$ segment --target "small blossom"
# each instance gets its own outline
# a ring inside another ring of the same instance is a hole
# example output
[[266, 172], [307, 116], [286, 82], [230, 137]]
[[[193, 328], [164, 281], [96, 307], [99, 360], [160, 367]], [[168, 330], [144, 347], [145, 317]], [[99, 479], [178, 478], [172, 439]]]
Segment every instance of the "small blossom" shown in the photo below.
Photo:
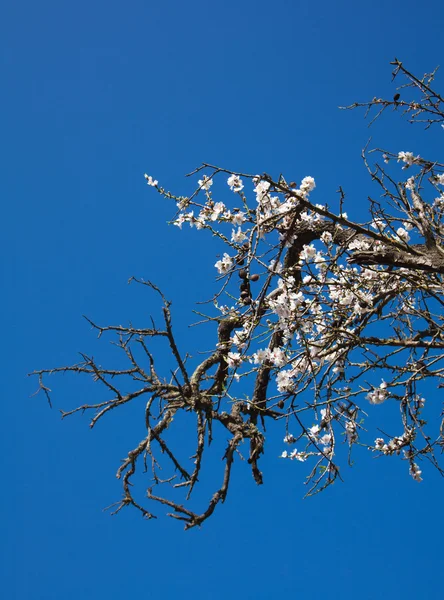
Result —
[[301, 259], [309, 260], [314, 258], [315, 257], [317, 253], [316, 248], [312, 245], [304, 245], [302, 250], [300, 254]]
[[268, 360], [270, 353], [269, 349], [260, 349], [255, 353], [253, 354], [252, 359], [251, 359], [254, 364], [262, 364], [267, 360]]
[[410, 177], [407, 181], [405, 185], [406, 189], [413, 191], [415, 190], [415, 181], [414, 177]]
[[381, 231], [385, 229], [386, 225], [386, 224], [382, 219], [378, 219], [376, 218], [372, 221], [371, 226], [371, 227], [378, 231]]
[[231, 215], [231, 222], [235, 225], [239, 226], [242, 225], [245, 220], [245, 213], [242, 212], [242, 210]]
[[319, 443], [324, 446], [329, 446], [331, 442], [332, 438], [331, 434], [327, 434], [329, 433], [325, 434], [320, 438], [319, 439]]
[[308, 432], [309, 437], [316, 438], [318, 435], [320, 431], [320, 426], [316, 424], [307, 430]]
[[270, 187], [270, 183], [266, 181], [263, 181], [259, 180], [256, 184], [254, 190], [256, 193], [256, 199], [259, 204], [267, 194]]
[[400, 227], [399, 227], [396, 232], [398, 236], [402, 241], [407, 242], [410, 240], [410, 237], [408, 233], [404, 228]]
[[384, 439], [382, 438], [376, 438], [375, 443], [375, 448], [378, 450], [382, 450], [382, 449], [384, 446]]
[[290, 371], [286, 370], [277, 373], [276, 378], [276, 382], [278, 391], [281, 392], [292, 391], [294, 384], [290, 377]]
[[383, 403], [386, 399], [388, 397], [387, 386], [386, 382], [382, 381], [379, 388], [375, 388], [372, 392], [370, 392], [366, 395], [366, 399], [372, 404], [377, 405]]
[[215, 266], [220, 274], [225, 274], [230, 270], [233, 265], [233, 259], [226, 253], [224, 253], [223, 258], [215, 263]]
[[413, 165], [420, 157], [419, 156], [415, 157], [414, 156], [412, 152], [406, 152], [402, 151], [398, 153], [398, 163], [401, 159], [405, 164], [403, 168], [404, 169], [406, 169]]
[[323, 243], [327, 245], [331, 244], [333, 239], [333, 238], [332, 234], [328, 231], [324, 231], [321, 236], [320, 238]]
[[231, 241], [237, 243], [239, 243], [245, 240], [247, 236], [246, 235], [241, 229], [241, 227], [240, 226], [236, 232], [234, 229], [232, 230]]
[[415, 463], [411, 463], [410, 469], [409, 470], [410, 474], [415, 481], [419, 482], [423, 481], [422, 480], [421, 476], [422, 472], [419, 468], [419, 466]]
[[286, 356], [284, 352], [279, 348], [274, 348], [272, 352], [268, 355], [271, 361], [275, 366], [280, 367], [286, 364]]
[[231, 190], [235, 192], [240, 192], [244, 187], [242, 180], [239, 176], [233, 174], [228, 178], [227, 182]]
[[231, 339], [231, 343], [239, 348], [244, 348], [246, 345], [246, 333], [242, 331], [238, 332], [235, 332]]
[[229, 367], [234, 368], [240, 365], [242, 361], [242, 358], [240, 353], [234, 352], [229, 352], [227, 356], [227, 363]]
[[314, 178], [310, 176], [306, 176], [308, 177], [304, 177], [301, 183], [300, 188], [303, 193], [308, 193], [310, 192], [316, 187]]
[[221, 214], [223, 214], [226, 208], [223, 202], [216, 202], [212, 208], [212, 212], [210, 214], [210, 219], [211, 221], [215, 221], [218, 219]]
[[147, 185], [154, 187], [155, 187], [158, 185], [158, 181], [157, 180], [153, 180], [153, 178], [145, 173], [144, 176], [147, 182]]
[[208, 191], [213, 184], [213, 182], [212, 178], [209, 178], [205, 175], [204, 175], [202, 180], [198, 180], [198, 185], [203, 189]]
[[306, 460], [307, 456], [305, 452], [299, 452], [295, 449], [294, 449], [289, 456], [290, 459], [295, 459], [301, 462], [303, 462]]

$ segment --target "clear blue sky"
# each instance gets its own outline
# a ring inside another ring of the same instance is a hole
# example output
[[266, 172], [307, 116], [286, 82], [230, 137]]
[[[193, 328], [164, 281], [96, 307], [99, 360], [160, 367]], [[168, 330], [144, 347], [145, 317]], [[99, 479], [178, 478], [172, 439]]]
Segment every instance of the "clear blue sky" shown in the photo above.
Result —
[[[364, 206], [371, 189], [358, 156], [370, 133], [360, 114], [337, 111], [337, 106], [379, 95], [392, 95], [389, 61], [397, 56], [419, 74], [444, 62], [442, 31], [444, 12], [441, 0], [429, 0], [423, 10], [417, 2], [298, 1], [152, 2], [147, 1], [16, 1], [3, 4], [0, 28], [2, 210], [3, 354], [1, 541], [2, 596], [8, 600], [119, 600], [124, 598], [265, 599], [292, 597], [303, 599], [442, 599], [443, 480], [430, 468], [425, 468], [423, 484], [413, 482], [400, 460], [375, 461], [361, 454], [355, 467], [344, 472], [345, 482], [312, 499], [302, 500], [304, 489], [298, 465], [268, 453], [263, 462], [266, 485], [257, 489], [246, 469], [236, 477], [229, 499], [201, 529], [184, 533], [180, 524], [164, 518], [146, 523], [131, 509], [113, 518], [101, 509], [121, 497], [114, 472], [139, 432], [131, 414], [114, 415], [91, 432], [84, 415], [61, 422], [58, 410], [86, 402], [92, 389], [78, 379], [52, 378], [54, 407], [51, 412], [43, 397], [30, 398], [36, 384], [25, 376], [34, 369], [76, 362], [78, 351], [97, 352], [106, 363], [108, 349], [97, 344], [81, 314], [105, 323], [144, 322], [160, 308], [155, 298], [125, 284], [131, 274], [155, 280], [173, 300], [173, 314], [184, 344], [194, 302], [205, 297], [205, 274], [215, 272], [205, 236], [165, 225], [172, 213], [144, 183], [144, 171], [179, 193], [190, 188], [182, 176], [204, 161], [243, 171], [316, 177], [318, 202], [334, 202], [336, 188], [341, 184], [350, 196], [349, 214]], [[421, 153], [427, 146], [442, 150], [442, 137], [397, 124], [385, 120], [371, 131], [376, 145]]]

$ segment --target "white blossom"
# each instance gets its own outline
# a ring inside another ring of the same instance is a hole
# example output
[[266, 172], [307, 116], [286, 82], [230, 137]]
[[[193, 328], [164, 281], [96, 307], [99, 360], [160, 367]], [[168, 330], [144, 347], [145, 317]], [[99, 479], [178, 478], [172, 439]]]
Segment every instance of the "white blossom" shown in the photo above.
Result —
[[316, 256], [317, 252], [316, 248], [311, 244], [312, 245], [304, 245], [302, 250], [300, 254], [301, 259], [309, 260], [314, 258]]
[[239, 176], [233, 174], [228, 178], [227, 182], [231, 190], [235, 192], [240, 192], [244, 187], [242, 180]]
[[398, 162], [402, 160], [405, 164], [403, 168], [404, 169], [405, 169], [411, 166], [420, 158], [419, 156], [415, 157], [414, 156], [412, 152], [406, 152], [402, 151], [398, 153]]
[[254, 364], [262, 364], [267, 360], [268, 360], [270, 353], [269, 349], [260, 349], [255, 353], [253, 354], [252, 359], [251, 359]]
[[272, 352], [270, 353], [269, 354], [269, 358], [274, 365], [278, 367], [281, 367], [286, 364], [286, 356], [284, 352], [279, 348], [274, 348]]
[[245, 240], [247, 236], [246, 235], [241, 229], [241, 227], [240, 226], [236, 232], [234, 229], [232, 230], [231, 241], [237, 243], [239, 243]]
[[331, 244], [333, 239], [333, 238], [332, 234], [328, 231], [324, 231], [321, 236], [320, 238], [323, 243], [327, 245]]
[[385, 229], [386, 225], [386, 223], [381, 219], [376, 218], [372, 221], [371, 226], [371, 227], [378, 231], [382, 231]]
[[413, 191], [415, 190], [415, 181], [414, 177], [410, 177], [407, 181], [405, 185], [406, 189]]
[[372, 404], [377, 405], [383, 403], [386, 399], [388, 397], [387, 386], [386, 382], [382, 381], [379, 387], [370, 392], [366, 395], [366, 399]]
[[304, 452], [299, 452], [295, 449], [290, 453], [289, 458], [293, 460], [294, 459], [299, 460], [297, 461], [303, 462], [306, 460], [307, 456], [308, 455]]
[[216, 202], [213, 206], [210, 215], [210, 220], [212, 221], [216, 221], [219, 217], [224, 212], [226, 208], [223, 202]]
[[242, 360], [241, 354], [237, 352], [228, 352], [227, 359], [227, 363], [229, 367], [233, 368], [238, 366], [241, 364]]
[[331, 442], [332, 438], [331, 434], [326, 433], [321, 437], [319, 439], [319, 443], [324, 446], [329, 446]]
[[157, 180], [153, 180], [153, 178], [145, 173], [144, 176], [147, 182], [147, 185], [154, 187], [155, 187], [158, 185], [158, 181]]
[[208, 178], [205, 174], [202, 179], [198, 181], [198, 184], [201, 188], [208, 191], [213, 184], [213, 182], [212, 178]]
[[303, 178], [301, 183], [300, 188], [303, 193], [308, 193], [310, 192], [316, 187], [314, 178], [310, 176], [308, 176]]
[[419, 466], [415, 463], [411, 463], [411, 465], [409, 471], [410, 474], [415, 481], [419, 482], [423, 481], [421, 476], [422, 472], [419, 468]]
[[224, 253], [223, 258], [215, 263], [214, 267], [215, 266], [220, 274], [225, 274], [230, 270], [233, 265], [233, 259], [226, 253]]
[[317, 438], [318, 435], [320, 431], [320, 426], [317, 424], [316, 424], [307, 430], [308, 432], [309, 437], [313, 438]]
[[277, 388], [279, 392], [291, 391], [295, 385], [291, 379], [290, 375], [290, 371], [286, 370], [280, 370], [276, 376], [276, 380]]
[[408, 233], [404, 228], [400, 227], [399, 227], [396, 232], [398, 237], [402, 240], [402, 241], [407, 242], [410, 240], [410, 237]]
[[242, 210], [231, 215], [231, 222], [235, 225], [239, 226], [242, 225], [245, 220], [245, 213], [242, 212]]
[[256, 199], [259, 204], [267, 194], [270, 187], [270, 183], [266, 181], [260, 181], [262, 180], [258, 181], [254, 189], [256, 193]]

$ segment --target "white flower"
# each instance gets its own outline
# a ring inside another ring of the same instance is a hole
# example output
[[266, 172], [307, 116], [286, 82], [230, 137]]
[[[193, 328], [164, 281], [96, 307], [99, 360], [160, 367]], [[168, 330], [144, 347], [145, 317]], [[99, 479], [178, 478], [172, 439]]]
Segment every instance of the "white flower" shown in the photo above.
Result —
[[419, 468], [419, 467], [416, 463], [412, 463], [409, 470], [411, 476], [412, 476], [414, 480], [419, 482], [423, 480], [422, 479], [421, 476], [422, 472]]
[[239, 176], [233, 174], [228, 178], [227, 182], [231, 190], [235, 192], [240, 192], [244, 187], [242, 180]]
[[282, 270], [283, 266], [282, 262], [281, 262], [276, 259], [274, 259], [270, 261], [269, 266], [269, 270], [275, 273], [280, 273]]
[[144, 176], [147, 182], [147, 185], [154, 187], [155, 187], [158, 185], [158, 181], [157, 180], [153, 180], [153, 178], [145, 173]]
[[241, 354], [236, 352], [229, 352], [227, 356], [227, 363], [229, 367], [233, 368], [238, 366], [241, 364], [242, 360]]
[[285, 449], [285, 451], [283, 451], [280, 457], [282, 458], [286, 458], [288, 457], [288, 453]]
[[442, 210], [444, 207], [444, 195], [441, 195], [441, 196], [435, 199], [433, 204], [434, 204], [435, 207]]
[[244, 213], [241, 211], [232, 214], [231, 218], [231, 222], [235, 225], [240, 226], [245, 220], [245, 213]]
[[370, 392], [366, 395], [366, 399], [372, 404], [376, 405], [380, 404], [384, 402], [388, 396], [387, 385], [385, 381], [382, 381], [379, 388], [375, 388], [372, 392]]
[[186, 221], [185, 216], [184, 214], [180, 214], [176, 220], [174, 221], [173, 222], [174, 225], [179, 227], [180, 230], [182, 228], [182, 224]]
[[384, 439], [382, 438], [376, 438], [375, 443], [375, 448], [378, 450], [382, 450], [382, 449], [384, 445]]
[[212, 208], [212, 211], [210, 215], [210, 220], [212, 221], [216, 221], [219, 217], [224, 212], [226, 208], [223, 202], [216, 202]]
[[199, 179], [198, 184], [202, 189], [207, 190], [213, 185], [213, 180], [205, 175], [204, 175], [202, 180], [200, 180]]
[[320, 238], [323, 243], [327, 245], [331, 244], [333, 239], [333, 238], [332, 234], [328, 231], [324, 231], [321, 236]]
[[436, 182], [440, 185], [444, 185], [444, 174], [441, 174], [436, 176]]
[[386, 223], [381, 219], [377, 219], [377, 218], [372, 221], [371, 226], [373, 228], [376, 230], [381, 231], [386, 228]]
[[332, 437], [331, 434], [327, 434], [329, 433], [325, 434], [319, 439], [319, 443], [324, 446], [329, 446], [331, 442]]
[[270, 353], [269, 357], [275, 366], [280, 367], [286, 364], [286, 357], [284, 352], [279, 348], [274, 348], [272, 352]]
[[220, 274], [225, 274], [229, 271], [233, 264], [233, 261], [231, 257], [226, 253], [224, 253], [223, 258], [215, 263], [215, 266]]
[[316, 187], [314, 178], [310, 176], [306, 176], [308, 177], [304, 177], [301, 183], [300, 188], [303, 193], [308, 193], [310, 192]]
[[256, 193], [256, 199], [259, 204], [262, 200], [267, 194], [270, 187], [270, 183], [266, 181], [258, 181], [254, 190]]
[[291, 434], [289, 434], [285, 436], [283, 441], [288, 444], [292, 444], [296, 442], [296, 438]]
[[415, 157], [414, 156], [412, 152], [406, 152], [402, 151], [398, 153], [398, 163], [401, 159], [405, 164], [406, 165], [402, 168], [405, 169], [409, 167], [415, 163], [420, 157], [419, 156]]
[[243, 232], [242, 231], [240, 226], [237, 231], [237, 233], [233, 228], [232, 232], [231, 241], [237, 243], [239, 243], [246, 239], [247, 235]]
[[289, 456], [290, 459], [295, 459], [301, 462], [303, 462], [306, 460], [307, 456], [305, 452], [299, 452], [295, 449], [294, 449]]
[[316, 424], [317, 425], [315, 425], [308, 429], [308, 434], [310, 438], [312, 438], [316, 439], [320, 431], [320, 426]]
[[235, 332], [231, 339], [232, 344], [237, 346], [239, 348], [244, 348], [246, 345], [246, 337], [247, 337], [245, 332], [241, 331], [242, 332]]
[[404, 228], [400, 227], [399, 227], [396, 232], [398, 236], [402, 241], [407, 242], [410, 240], [410, 237], [408, 233]]
[[303, 259], [308, 260], [312, 259], [316, 256], [317, 252], [315, 247], [312, 245], [303, 245], [303, 248], [300, 254], [300, 258]]
[[415, 181], [414, 177], [410, 177], [407, 181], [405, 185], [406, 189], [413, 191], [415, 190]]
[[252, 359], [253, 363], [256, 364], [263, 364], [265, 360], [269, 358], [270, 353], [269, 349], [260, 349], [255, 353], [253, 354]]
[[277, 388], [279, 392], [292, 391], [294, 384], [290, 377], [290, 371], [282, 371], [278, 372], [276, 376], [276, 380]]

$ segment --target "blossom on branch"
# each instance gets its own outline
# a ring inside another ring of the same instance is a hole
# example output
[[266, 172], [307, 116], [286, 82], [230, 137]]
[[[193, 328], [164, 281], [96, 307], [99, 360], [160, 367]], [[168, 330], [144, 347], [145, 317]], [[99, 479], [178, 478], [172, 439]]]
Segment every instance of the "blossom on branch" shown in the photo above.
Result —
[[[303, 470], [309, 496], [340, 480], [344, 463], [352, 464], [351, 455], [365, 447], [385, 460], [399, 459], [415, 481], [422, 481], [421, 461], [425, 459], [444, 474], [439, 462], [444, 439], [439, 395], [425, 405], [429, 385], [444, 386], [444, 196], [438, 186], [444, 185], [443, 160], [425, 160], [411, 153], [377, 150], [363, 153], [363, 161], [377, 196], [369, 196], [368, 215], [357, 214], [355, 202], [349, 202], [344, 190], [317, 204], [315, 178], [303, 176], [300, 186], [283, 176], [239, 174], [207, 163], [193, 172], [201, 177], [192, 194], [181, 197], [163, 189], [151, 176], [145, 175], [146, 183], [172, 204], [172, 223], [180, 230], [187, 223], [198, 237], [208, 233], [213, 243], [198, 255], [203, 264], [212, 263], [218, 272], [195, 312], [208, 329], [204, 345], [198, 335], [176, 337], [171, 301], [150, 281], [135, 280], [156, 293], [162, 305], [163, 322], [150, 318], [138, 326], [100, 326], [90, 322], [101, 338], [111, 335], [125, 362], [120, 369], [108, 369], [84, 354], [81, 364], [36, 372], [42, 392], [50, 397], [43, 378], [56, 372], [85, 374], [106, 390], [106, 397], [63, 414], [91, 411], [91, 427], [107, 413], [133, 401], [144, 406], [142, 439], [136, 440], [117, 472], [124, 494], [115, 511], [131, 505], [148, 518], [154, 517], [145, 503], [162, 505], [188, 528], [201, 525], [228, 496], [232, 471], [242, 459], [257, 484], [264, 483], [259, 461], [270, 445], [266, 443], [271, 430], [281, 428], [280, 440], [299, 449], [284, 450], [279, 456], [293, 460], [292, 468]], [[412, 101], [402, 100], [406, 120], [426, 122], [428, 128], [444, 120], [441, 97], [430, 90], [434, 79], [429, 73], [426, 87], [395, 60], [394, 77], [405, 77], [403, 97], [412, 94]], [[209, 446], [217, 435], [224, 446], [215, 468], [221, 466], [220, 481], [203, 512], [193, 511], [191, 495], [206, 471], [202, 470]], [[379, 111], [376, 119], [394, 102], [378, 99], [348, 107]], [[151, 467], [148, 489], [137, 497], [136, 474]], [[384, 419], [390, 407], [399, 412], [398, 435], [393, 436], [393, 414], [385, 428]], [[176, 444], [177, 440], [196, 444], [191, 459], [187, 443]], [[166, 356], [157, 360], [162, 342]], [[410, 169], [407, 181], [402, 169]], [[206, 286], [199, 278], [199, 289]]]

